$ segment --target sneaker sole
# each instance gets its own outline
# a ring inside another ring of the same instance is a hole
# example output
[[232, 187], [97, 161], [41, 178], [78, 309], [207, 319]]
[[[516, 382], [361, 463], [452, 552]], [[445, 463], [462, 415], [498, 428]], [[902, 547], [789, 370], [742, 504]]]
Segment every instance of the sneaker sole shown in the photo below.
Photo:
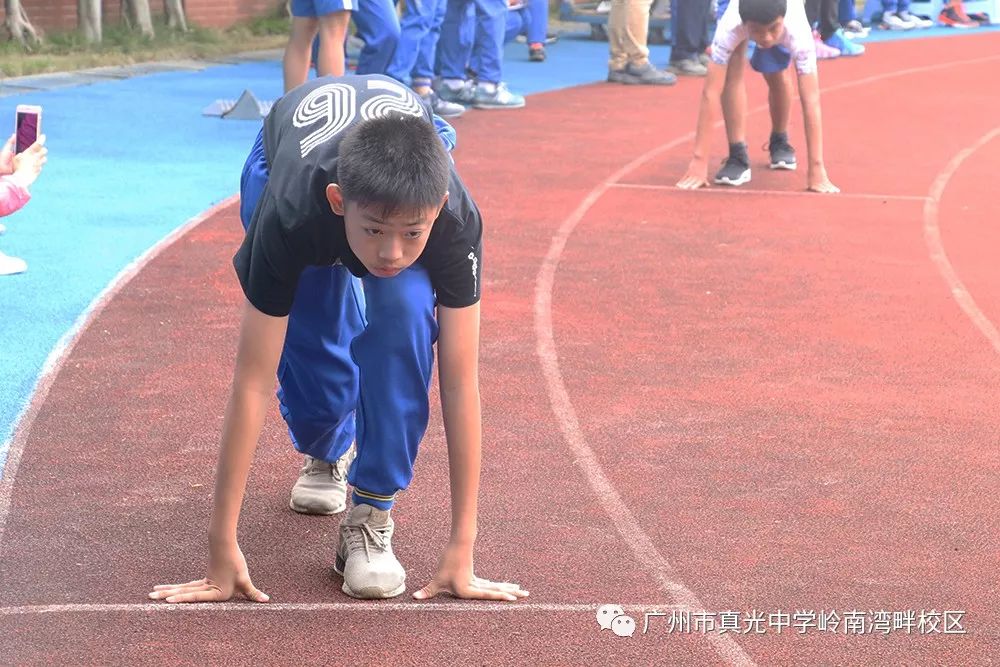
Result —
[[786, 170], [793, 171], [797, 170], [797, 162], [792, 162], [790, 163], [783, 161], [769, 163], [770, 169], [775, 170]]
[[346, 510], [346, 502], [342, 505], [329, 511], [320, 511], [304, 506], [295, 504], [294, 500], [290, 500], [289, 507], [294, 511], [301, 514], [323, 516], [328, 516], [340, 513]]
[[[376, 587], [369, 587], [356, 591], [350, 588], [345, 580], [342, 585], [342, 591], [351, 597], [358, 599], [384, 599], [400, 596], [405, 590], [405, 582], [396, 589], [392, 591], [387, 592], [380, 588]], [[335, 559], [333, 569], [339, 576], [344, 577], [344, 568], [346, 564], [343, 558], [338, 554]]]
[[717, 177], [714, 179], [714, 183], [721, 185], [739, 186], [751, 181], [751, 171], [748, 169], [736, 179], [730, 179], [726, 177], [721, 178]]

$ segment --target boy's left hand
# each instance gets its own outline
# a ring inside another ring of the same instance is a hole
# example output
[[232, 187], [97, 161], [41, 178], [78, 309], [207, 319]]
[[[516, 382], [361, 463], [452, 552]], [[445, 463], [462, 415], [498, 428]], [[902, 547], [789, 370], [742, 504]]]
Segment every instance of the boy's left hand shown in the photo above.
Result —
[[494, 582], [476, 577], [473, 570], [472, 546], [449, 544], [440, 561], [437, 574], [430, 583], [413, 594], [414, 598], [420, 600], [430, 599], [441, 593], [446, 593], [459, 598], [504, 601], [515, 601], [530, 594], [517, 584], [505, 582]]

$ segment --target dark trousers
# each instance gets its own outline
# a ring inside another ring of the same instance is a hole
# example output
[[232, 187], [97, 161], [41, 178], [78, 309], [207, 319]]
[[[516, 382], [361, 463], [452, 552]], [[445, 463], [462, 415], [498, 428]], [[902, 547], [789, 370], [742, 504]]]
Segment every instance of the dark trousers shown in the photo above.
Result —
[[700, 54], [704, 53], [709, 43], [708, 30], [711, 18], [711, 0], [671, 0], [671, 17], [672, 47], [670, 61], [677, 62], [681, 60], [696, 59]]
[[829, 38], [840, 28], [839, 7], [839, 0], [806, 0], [806, 8], [807, 18], [811, 25], [816, 26], [818, 22], [818, 29], [821, 37], [824, 41]]

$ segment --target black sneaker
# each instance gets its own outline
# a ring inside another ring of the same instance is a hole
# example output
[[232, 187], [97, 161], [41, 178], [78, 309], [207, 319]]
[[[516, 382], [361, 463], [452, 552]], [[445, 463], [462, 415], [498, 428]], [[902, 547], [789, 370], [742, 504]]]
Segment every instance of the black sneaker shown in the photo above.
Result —
[[767, 148], [770, 154], [770, 168], [773, 170], [779, 169], [786, 170], [796, 170], [797, 163], [794, 149], [789, 142], [786, 133], [773, 133], [770, 138]]
[[751, 181], [751, 173], [748, 154], [745, 143], [731, 144], [729, 157], [723, 163], [721, 168], [714, 177], [714, 183], [719, 184], [738, 186]]
[[533, 44], [528, 46], [529, 56], [529, 61], [534, 62], [543, 62], [546, 58], [546, 53], [544, 45], [540, 44]]

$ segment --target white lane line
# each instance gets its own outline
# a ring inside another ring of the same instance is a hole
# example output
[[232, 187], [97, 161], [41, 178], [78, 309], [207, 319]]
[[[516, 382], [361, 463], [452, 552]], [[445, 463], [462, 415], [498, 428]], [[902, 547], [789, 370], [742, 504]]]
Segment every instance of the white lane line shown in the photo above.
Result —
[[851, 199], [893, 201], [906, 201], [923, 202], [927, 201], [927, 196], [915, 195], [895, 195], [887, 194], [842, 192], [832, 195], [823, 195], [805, 190], [799, 191], [757, 190], [745, 187], [737, 187], [717, 186], [692, 190], [685, 190], [672, 185], [662, 185], [635, 183], [612, 183], [611, 188], [649, 190], [672, 191], [695, 194], [719, 194], [745, 196], [751, 195], [797, 197], [803, 196], [815, 199], [826, 196], [838, 199]]
[[0, 555], [3, 549], [3, 537], [10, 506], [14, 483], [30, 430], [63, 364], [88, 326], [94, 321], [107, 305], [145, 266], [189, 231], [217, 212], [239, 200], [239, 195], [233, 195], [189, 220], [166, 236], [121, 270], [78, 317], [72, 326], [59, 340], [46, 359], [28, 404], [15, 420], [15, 427], [11, 438], [0, 446], [0, 453], [8, 450], [8, 456], [0, 477]]
[[[0, 607], [0, 616], [89, 613], [161, 613], [228, 612], [264, 613], [271, 612], [437, 612], [460, 613], [498, 612], [511, 613], [587, 613], [595, 616], [600, 604], [504, 603], [458, 601], [447, 603], [421, 602], [371, 602], [359, 601], [336, 603], [264, 603], [244, 602], [169, 604], [153, 602], [142, 604], [134, 603], [37, 605]], [[680, 609], [677, 605], [667, 604], [656, 605], [635, 604], [621, 605], [625, 611], [638, 613], [667, 612]]]
[[[553, 237], [536, 279], [534, 311], [538, 355], [555, 417], [574, 455], [574, 462], [579, 465], [606, 513], [635, 557], [656, 579], [661, 589], [684, 608], [703, 609], [696, 595], [679, 580], [669, 562], [663, 557], [609, 480], [584, 436], [561, 373], [554, 338], [551, 307], [555, 277], [561, 257], [569, 238], [588, 211], [608, 190], [630, 173], [657, 156], [695, 138], [691, 132], [644, 153], [612, 174], [588, 193], [577, 208], [561, 224]], [[1000, 55], [906, 69], [851, 81], [825, 89], [824, 93], [840, 91], [885, 80], [924, 72], [998, 60]], [[730, 664], [744, 667], [756, 664], [729, 635], [706, 635], [716, 652]], [[763, 104], [747, 113], [757, 113], [768, 108]]]
[[972, 145], [957, 153], [936, 178], [931, 188], [924, 207], [924, 236], [930, 257], [959, 306], [989, 342], [997, 353], [1000, 353], [1000, 332], [979, 307], [957, 274], [948, 258], [942, 241], [939, 223], [939, 207], [942, 196], [950, 180], [965, 160], [978, 150], [1000, 135], [1000, 126], [984, 135]]

